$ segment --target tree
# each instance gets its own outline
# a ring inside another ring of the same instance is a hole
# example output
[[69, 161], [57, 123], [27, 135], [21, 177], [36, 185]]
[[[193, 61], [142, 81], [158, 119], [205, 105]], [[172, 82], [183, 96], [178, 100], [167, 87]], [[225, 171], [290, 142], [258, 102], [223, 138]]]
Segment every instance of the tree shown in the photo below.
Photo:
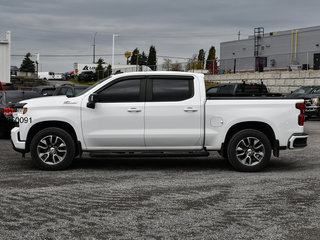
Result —
[[139, 64], [139, 58], [140, 56], [139, 49], [137, 48], [133, 50], [132, 55], [130, 59], [130, 64], [133, 65], [137, 65], [138, 62]]
[[104, 75], [106, 77], [110, 76], [112, 73], [112, 66], [109, 64], [107, 67], [107, 68]]
[[186, 67], [186, 71], [198, 69], [197, 66], [198, 68], [198, 63], [197, 56], [195, 53], [192, 57], [192, 58], [189, 59], [187, 64]]
[[156, 50], [154, 46], [152, 45], [151, 44], [149, 51], [149, 53], [147, 61], [147, 66], [148, 66], [154, 71], [156, 71], [157, 67], [156, 65], [157, 63]]
[[163, 66], [162, 64], [163, 69], [169, 71], [171, 68], [172, 60], [171, 59], [167, 59], [165, 58], [163, 62]]
[[98, 80], [102, 79], [103, 77], [104, 79], [104, 67], [101, 65], [106, 63], [104, 61], [102, 58], [98, 58], [100, 59], [97, 61], [98, 66], [97, 64], [96, 71], [96, 75]]
[[[207, 70], [211, 70], [212, 72], [213, 61], [214, 63], [215, 58], [216, 50], [215, 52], [215, 48], [214, 46], [210, 46], [212, 47], [210, 48], [206, 63], [206, 68]], [[208, 67], [211, 65], [211, 68]]]
[[23, 60], [19, 70], [23, 72], [30, 72], [34, 73], [35, 71], [35, 66], [34, 61], [33, 61], [30, 59], [31, 55], [31, 53], [27, 53], [25, 56], [24, 60]]
[[205, 53], [203, 49], [200, 49], [199, 51], [198, 58], [197, 69], [202, 69], [204, 68], [205, 58]]
[[140, 66], [145, 65], [147, 65], [147, 61], [148, 57], [145, 55], [144, 50], [141, 55], [138, 59], [139, 59], [138, 65]]
[[180, 62], [179, 64], [176, 60], [176, 63], [171, 64], [170, 72], [171, 71], [182, 71], [182, 66]]

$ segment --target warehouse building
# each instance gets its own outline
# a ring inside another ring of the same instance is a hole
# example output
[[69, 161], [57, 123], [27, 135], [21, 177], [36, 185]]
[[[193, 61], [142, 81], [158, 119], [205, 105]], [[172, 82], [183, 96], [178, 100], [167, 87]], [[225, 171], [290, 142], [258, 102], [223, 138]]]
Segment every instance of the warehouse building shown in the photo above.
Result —
[[220, 70], [232, 72], [247, 71], [279, 70], [308, 69], [320, 70], [320, 26], [313, 27], [284, 31], [265, 33], [264, 28], [260, 27], [254, 29], [254, 34], [247, 39], [233, 41], [223, 42], [220, 45]]

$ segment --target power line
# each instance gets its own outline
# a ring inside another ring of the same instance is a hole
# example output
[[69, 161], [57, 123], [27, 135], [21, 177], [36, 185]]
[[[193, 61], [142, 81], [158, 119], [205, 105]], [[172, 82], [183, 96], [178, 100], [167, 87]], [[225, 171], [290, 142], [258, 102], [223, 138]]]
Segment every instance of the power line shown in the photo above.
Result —
[[[61, 57], [90, 57], [93, 55], [91, 54], [40, 54], [41, 57]], [[164, 58], [181, 59], [187, 59], [185, 60], [191, 59], [186, 57], [173, 56], [169, 56], [157, 55], [157, 57]], [[111, 54], [96, 54], [96, 56], [103, 57], [110, 57], [113, 55]], [[25, 57], [25, 54], [12, 54], [11, 57]], [[114, 55], [118, 56], [122, 56], [125, 55], [121, 53], [120, 55], [119, 53]]]
[[[88, 57], [92, 56], [92, 54], [40, 54], [41, 57]], [[11, 57], [23, 57], [26, 55], [24, 54], [12, 54]], [[103, 57], [108, 56], [112, 56], [112, 54], [96, 54], [96, 56], [100, 56]], [[123, 54], [116, 54], [114, 55], [121, 56], [125, 54]]]

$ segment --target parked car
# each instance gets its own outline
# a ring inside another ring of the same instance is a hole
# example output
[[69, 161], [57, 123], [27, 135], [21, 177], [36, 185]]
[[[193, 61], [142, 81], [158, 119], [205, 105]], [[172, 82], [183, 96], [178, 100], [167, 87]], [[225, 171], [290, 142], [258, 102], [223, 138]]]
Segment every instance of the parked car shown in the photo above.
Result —
[[220, 96], [222, 97], [237, 96], [241, 97], [242, 96], [282, 96], [282, 94], [278, 93], [270, 93], [267, 87], [262, 83], [252, 83], [248, 84], [244, 82], [242, 83], [229, 83], [213, 85], [214, 86], [209, 87], [206, 91], [207, 96], [212, 97], [216, 97]]
[[38, 86], [33, 88], [32, 90], [44, 96], [52, 96], [53, 94], [56, 89], [57, 88], [53, 85], [48, 85], [44, 86]]
[[65, 75], [62, 73], [55, 73], [53, 79], [56, 80], [66, 80]]
[[11, 83], [4, 83], [0, 82], [0, 91], [11, 90], [15, 90], [15, 88], [13, 84]]
[[78, 81], [87, 82], [92, 82], [97, 81], [97, 77], [95, 73], [92, 71], [85, 71], [81, 72], [78, 76]]
[[279, 157], [280, 150], [306, 147], [308, 135], [304, 133], [304, 113], [305, 105], [303, 99], [288, 99], [280, 97], [235, 97], [228, 99], [217, 97], [206, 97], [204, 74], [175, 72], [138, 72], [115, 75], [104, 79], [98, 83], [89, 87], [76, 97], [69, 98], [65, 96], [47, 97], [45, 102], [35, 99], [23, 101], [22, 111], [14, 113], [17, 119], [23, 119], [19, 122], [19, 126], [11, 130], [11, 138], [15, 150], [24, 154], [30, 152], [33, 163], [39, 168], [45, 170], [56, 170], [68, 168], [77, 155], [81, 155], [83, 151], [90, 152], [101, 152], [101, 151], [133, 154], [138, 153], [162, 153], [166, 155], [181, 153], [204, 156], [208, 156], [210, 151], [221, 151], [235, 169], [239, 171], [258, 171], [266, 167], [272, 155]]
[[54, 72], [38, 72], [38, 77], [39, 79], [48, 80], [53, 80], [54, 78], [54, 74], [55, 76]]
[[89, 87], [88, 85], [78, 85], [68, 84], [64, 84], [60, 86], [57, 86], [55, 90], [52, 95], [54, 96], [61, 95], [66, 95], [70, 97], [70, 96], [75, 97], [73, 96], [78, 96], [82, 91]]
[[320, 96], [320, 86], [303, 86], [290, 93], [292, 94], [287, 95], [287, 97], [303, 98], [306, 102], [306, 109], [305, 111], [306, 117], [310, 117], [315, 116], [319, 117], [320, 115], [320, 100], [319, 102]]
[[11, 66], [10, 69], [11, 76], [16, 76], [18, 71], [19, 71], [19, 68], [16, 66]]
[[14, 127], [14, 123], [12, 114], [14, 111], [14, 107], [17, 102], [24, 100], [39, 97], [41, 97], [41, 95], [33, 91], [9, 90], [11, 91], [0, 91], [0, 138], [4, 137], [9, 136], [10, 130]]

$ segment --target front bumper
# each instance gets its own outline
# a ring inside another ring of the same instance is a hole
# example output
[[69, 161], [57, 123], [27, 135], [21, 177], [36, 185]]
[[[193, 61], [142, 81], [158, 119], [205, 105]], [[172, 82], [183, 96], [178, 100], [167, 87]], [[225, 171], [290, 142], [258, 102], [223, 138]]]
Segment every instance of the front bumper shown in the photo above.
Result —
[[308, 105], [310, 106], [306, 106], [305, 114], [308, 115], [318, 115], [320, 112], [320, 106], [312, 105]]
[[302, 148], [307, 146], [307, 142], [308, 134], [302, 133], [296, 133], [291, 136], [288, 141], [288, 148], [291, 149], [298, 148]]
[[25, 145], [26, 147], [26, 143], [25, 141], [21, 141], [20, 139], [20, 135], [19, 133], [20, 129], [18, 127], [14, 127], [11, 131], [11, 140], [14, 150], [21, 153], [25, 153], [26, 152]]

